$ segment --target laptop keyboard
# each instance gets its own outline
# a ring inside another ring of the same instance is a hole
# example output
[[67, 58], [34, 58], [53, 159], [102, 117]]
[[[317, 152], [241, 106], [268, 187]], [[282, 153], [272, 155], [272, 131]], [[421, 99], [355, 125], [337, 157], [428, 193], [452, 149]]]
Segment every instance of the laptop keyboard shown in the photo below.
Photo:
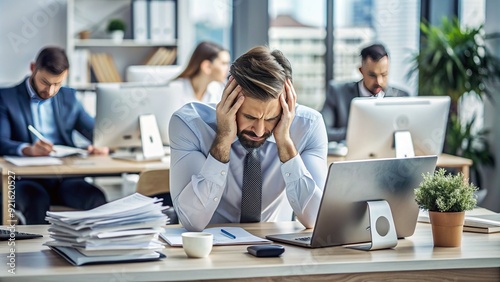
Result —
[[11, 238], [12, 238], [16, 240], [27, 239], [31, 239], [36, 238], [43, 237], [43, 235], [31, 233], [19, 232], [18, 231], [12, 232], [15, 234], [11, 234], [11, 231], [6, 229], [0, 229], [0, 241], [5, 241], [10, 239]]
[[293, 239], [296, 240], [306, 242], [311, 240], [311, 236], [305, 236], [301, 237], [297, 237]]

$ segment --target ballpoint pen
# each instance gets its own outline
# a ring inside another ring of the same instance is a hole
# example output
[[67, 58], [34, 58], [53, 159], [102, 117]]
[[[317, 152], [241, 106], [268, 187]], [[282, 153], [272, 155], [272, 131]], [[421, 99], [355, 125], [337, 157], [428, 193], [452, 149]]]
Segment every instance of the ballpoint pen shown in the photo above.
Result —
[[231, 239], [236, 239], [236, 236], [227, 231], [223, 229], [221, 229], [221, 233], [226, 236], [230, 238]]
[[28, 125], [28, 127], [29, 131], [33, 133], [37, 138], [45, 143], [50, 143], [48, 144], [53, 143], [51, 142], [47, 139], [35, 128], [31, 125]]
[[[37, 138], [43, 142], [48, 144], [52, 144], [52, 142], [44, 137], [38, 130], [31, 125], [28, 125], [29, 132], [30, 130]], [[56, 152], [56, 151], [53, 147], [51, 151], [52, 152]]]

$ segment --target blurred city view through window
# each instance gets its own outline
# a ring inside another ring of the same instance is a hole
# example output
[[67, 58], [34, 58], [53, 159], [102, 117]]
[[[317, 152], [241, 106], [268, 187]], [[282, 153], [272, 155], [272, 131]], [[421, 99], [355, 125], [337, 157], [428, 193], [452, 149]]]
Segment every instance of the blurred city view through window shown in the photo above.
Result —
[[[322, 108], [325, 92], [325, 65], [329, 63], [333, 64], [333, 80], [341, 82], [356, 81], [362, 79], [358, 69], [361, 61], [360, 54], [361, 49], [373, 43], [382, 43], [387, 48], [390, 58], [389, 84], [406, 90], [412, 95], [417, 95], [417, 81], [408, 81], [406, 75], [408, 73], [410, 57], [419, 50], [420, 0], [335, 0], [332, 13], [334, 20], [333, 43], [333, 61], [325, 63], [326, 45], [326, 19], [327, 15], [326, 0], [269, 0], [270, 25], [268, 34], [270, 48], [281, 50], [291, 62], [293, 69], [294, 85], [297, 92], [299, 103], [318, 109]], [[181, 30], [188, 51], [193, 49], [199, 41], [206, 40], [217, 42], [229, 50], [231, 46], [232, 11], [242, 0], [217, 0], [211, 1], [189, 0], [187, 9], [189, 13], [187, 17], [178, 20], [187, 22], [183, 25], [191, 28]], [[461, 0], [459, 10], [459, 16], [463, 26], [477, 26], [484, 23], [485, 11], [485, 0]], [[185, 56], [190, 55], [185, 51]]]
[[[360, 63], [360, 52], [362, 48], [374, 43], [381, 43], [385, 45], [389, 53], [391, 62], [389, 77], [389, 84], [408, 90], [412, 94], [416, 94], [416, 83], [406, 80], [410, 56], [418, 50], [419, 38], [420, 0], [340, 0], [334, 2], [334, 43], [333, 80], [338, 81], [356, 81], [362, 78], [358, 70]], [[324, 100], [325, 90], [325, 55], [326, 19], [327, 13], [325, 0], [270, 0], [269, 9], [270, 17], [269, 44], [271, 48], [280, 49], [290, 59], [294, 72], [294, 85], [296, 89], [299, 103], [320, 109]]]

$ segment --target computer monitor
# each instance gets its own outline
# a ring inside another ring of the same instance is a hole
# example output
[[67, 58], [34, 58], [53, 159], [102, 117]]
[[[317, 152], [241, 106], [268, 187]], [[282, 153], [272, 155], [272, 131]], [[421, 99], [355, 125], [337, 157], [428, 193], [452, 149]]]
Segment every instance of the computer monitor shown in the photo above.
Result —
[[101, 84], [97, 85], [96, 94], [96, 115], [94, 133], [94, 146], [105, 147], [112, 149], [126, 148], [128, 149], [141, 147], [141, 138], [139, 126], [140, 116], [154, 114], [158, 127], [163, 145], [168, 146], [169, 144], [168, 126], [173, 113], [185, 104], [186, 100], [182, 98], [182, 84], [178, 83], [171, 83], [167, 85], [152, 85], [130, 84], [122, 83], [124, 84]]
[[[419, 209], [415, 199], [414, 189], [418, 187], [423, 179], [423, 174], [434, 171], [438, 156], [419, 156], [417, 157], [359, 160], [335, 162], [330, 165], [327, 179], [325, 185], [313, 232], [308, 231], [296, 233], [268, 235], [266, 238], [277, 241], [312, 248], [335, 246], [371, 242], [375, 248], [391, 248], [397, 244], [397, 238], [403, 238], [413, 235], [416, 227]], [[373, 203], [382, 205], [382, 212], [377, 208], [371, 207]], [[390, 230], [392, 230], [392, 240], [386, 242], [385, 239], [391, 239]]]
[[374, 158], [383, 158], [428, 155], [439, 155], [442, 151], [446, 130], [450, 101], [449, 96], [437, 97], [418, 96], [418, 97], [358, 98], [352, 99], [347, 130], [346, 143], [348, 150], [346, 159], [350, 160]]
[[182, 72], [182, 66], [178, 65], [135, 65], [127, 67], [126, 74], [126, 82], [152, 83], [166, 83], [174, 78]]

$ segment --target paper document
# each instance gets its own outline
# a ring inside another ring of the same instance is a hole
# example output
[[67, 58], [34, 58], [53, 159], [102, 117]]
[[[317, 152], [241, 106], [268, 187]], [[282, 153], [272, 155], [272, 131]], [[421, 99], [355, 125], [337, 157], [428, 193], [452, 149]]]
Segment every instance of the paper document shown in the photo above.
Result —
[[88, 151], [80, 148], [71, 147], [62, 145], [54, 145], [53, 148], [53, 152], [50, 153], [50, 156], [59, 158], [73, 156], [86, 156], [88, 155]]
[[[258, 237], [250, 233], [244, 229], [240, 227], [214, 227], [212, 228], [208, 228], [202, 231], [207, 232], [213, 234], [214, 241], [212, 245], [233, 245], [256, 244], [260, 244], [271, 243], [271, 241], [263, 238]], [[171, 246], [182, 246], [182, 238], [181, 234], [188, 231], [183, 228], [164, 228], [164, 230], [160, 233], [160, 237], [164, 240]], [[224, 234], [221, 230], [224, 230], [235, 236], [235, 238], [231, 238]]]
[[57, 158], [49, 157], [4, 157], [5, 160], [17, 166], [41, 166], [58, 165], [62, 165], [63, 161]]
[[121, 255], [93, 256], [87, 256], [81, 253], [77, 250], [72, 248], [50, 246], [50, 248], [59, 254], [72, 264], [76, 266], [88, 264], [99, 263], [106, 263], [129, 262], [136, 262], [157, 260], [166, 256], [157, 252], [152, 251], [148, 253], [143, 254], [143, 253], [127, 255], [119, 254]]

